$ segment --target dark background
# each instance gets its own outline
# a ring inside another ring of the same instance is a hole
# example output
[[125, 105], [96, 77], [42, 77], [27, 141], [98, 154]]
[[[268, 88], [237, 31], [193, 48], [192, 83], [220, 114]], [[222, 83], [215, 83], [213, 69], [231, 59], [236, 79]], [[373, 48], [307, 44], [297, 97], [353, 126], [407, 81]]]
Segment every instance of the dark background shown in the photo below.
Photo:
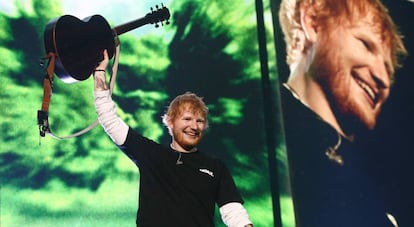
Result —
[[413, 147], [414, 135], [413, 131], [414, 127], [414, 91], [413, 87], [414, 81], [414, 26], [413, 22], [414, 12], [414, 3], [402, 0], [384, 0], [384, 2], [389, 9], [391, 15], [396, 23], [399, 27], [404, 37], [404, 42], [410, 55], [404, 60], [403, 67], [396, 72], [396, 81], [389, 97], [379, 118], [377, 128], [372, 135], [367, 135], [365, 146], [367, 150], [371, 151], [372, 157], [378, 157], [380, 164], [378, 167], [379, 179], [387, 179], [393, 183], [386, 183], [386, 188], [389, 194], [389, 202], [395, 209], [400, 226], [414, 226], [414, 179], [413, 175], [414, 171], [414, 151]]

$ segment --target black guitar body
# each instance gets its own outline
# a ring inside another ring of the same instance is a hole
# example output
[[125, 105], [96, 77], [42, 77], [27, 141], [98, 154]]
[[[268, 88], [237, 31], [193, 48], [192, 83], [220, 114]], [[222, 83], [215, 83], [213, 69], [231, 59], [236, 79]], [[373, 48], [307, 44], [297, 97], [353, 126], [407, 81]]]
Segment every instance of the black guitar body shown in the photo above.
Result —
[[84, 80], [90, 77], [98, 63], [103, 59], [103, 50], [107, 48], [109, 57], [112, 58], [115, 48], [115, 35], [108, 23], [101, 15], [94, 15], [81, 20], [73, 16], [65, 15], [58, 18], [51, 20], [46, 26], [44, 33], [44, 44], [46, 53], [55, 53], [55, 67], [54, 71], [59, 78], [66, 83], [72, 83]]
[[158, 27], [158, 23], [162, 23], [170, 18], [170, 11], [164, 6], [160, 7], [156, 6], [156, 8], [142, 18], [120, 25], [112, 29], [111, 28], [105, 18], [99, 15], [93, 15], [82, 20], [70, 15], [65, 15], [49, 21], [44, 30], [44, 45], [47, 56], [52, 52], [55, 57], [54, 72], [60, 79], [66, 83], [72, 83], [85, 80], [92, 74], [99, 62], [103, 60], [103, 50], [107, 48], [109, 59], [113, 57], [115, 49], [115, 37], [141, 26], [148, 24], [154, 24]]

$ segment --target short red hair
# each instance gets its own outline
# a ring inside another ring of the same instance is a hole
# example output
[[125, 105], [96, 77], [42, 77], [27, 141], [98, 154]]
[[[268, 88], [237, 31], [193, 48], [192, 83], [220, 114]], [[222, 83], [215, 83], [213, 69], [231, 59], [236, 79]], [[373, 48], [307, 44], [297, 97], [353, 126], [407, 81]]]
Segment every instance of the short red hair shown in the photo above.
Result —
[[[279, 15], [280, 24], [284, 33], [287, 49], [287, 61], [289, 65], [297, 60], [294, 51], [303, 51], [304, 45], [296, 42], [304, 42], [300, 27], [300, 8], [301, 4], [307, 4], [312, 5], [315, 14], [314, 17], [315, 23], [322, 27], [336, 26], [345, 20], [351, 22], [365, 16], [369, 12], [373, 16], [372, 21], [378, 32], [382, 37], [383, 43], [390, 48], [393, 69], [401, 66], [401, 57], [406, 55], [407, 51], [403, 43], [401, 34], [389, 14], [388, 9], [384, 6], [380, 0], [293, 0], [282, 0]], [[302, 50], [297, 50], [298, 46]]]

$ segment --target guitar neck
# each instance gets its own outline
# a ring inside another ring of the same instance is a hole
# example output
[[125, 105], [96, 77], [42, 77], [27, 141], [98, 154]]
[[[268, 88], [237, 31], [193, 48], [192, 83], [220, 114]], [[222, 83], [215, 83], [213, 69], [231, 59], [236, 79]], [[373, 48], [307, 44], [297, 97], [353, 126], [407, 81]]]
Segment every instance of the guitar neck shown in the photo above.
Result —
[[157, 5], [155, 11], [151, 8], [151, 12], [146, 15], [146, 16], [127, 23], [117, 26], [112, 30], [114, 31], [116, 35], [120, 35], [129, 31], [147, 24], [156, 24], [156, 28], [157, 27], [157, 23], [161, 23], [166, 20], [168, 24], [168, 21], [170, 17], [170, 13], [168, 9], [164, 6], [163, 5], [160, 9]]
[[116, 35], [120, 35], [147, 24], [151, 22], [147, 19], [148, 18], [143, 17], [127, 23], [123, 24], [120, 25], [113, 28], [113, 31], [114, 29]]

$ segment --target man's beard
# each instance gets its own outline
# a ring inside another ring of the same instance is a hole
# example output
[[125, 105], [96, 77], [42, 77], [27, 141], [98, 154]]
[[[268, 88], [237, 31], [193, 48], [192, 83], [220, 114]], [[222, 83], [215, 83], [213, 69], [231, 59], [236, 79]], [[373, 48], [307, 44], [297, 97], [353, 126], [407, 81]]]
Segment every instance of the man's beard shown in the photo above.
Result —
[[188, 141], [183, 137], [187, 136], [182, 132], [173, 131], [173, 134], [174, 138], [179, 145], [186, 150], [190, 150], [197, 146], [201, 140], [202, 136], [201, 136], [193, 141]]
[[355, 81], [350, 72], [345, 71], [340, 65], [343, 65], [333, 51], [327, 48], [319, 49], [315, 59], [318, 59], [312, 67], [314, 79], [318, 82], [323, 90], [326, 97], [338, 123], [345, 134], [357, 134], [362, 131], [371, 130], [375, 127], [378, 113], [373, 114], [369, 114], [363, 111], [360, 103], [356, 102], [358, 98], [355, 93], [356, 91], [351, 89]]

